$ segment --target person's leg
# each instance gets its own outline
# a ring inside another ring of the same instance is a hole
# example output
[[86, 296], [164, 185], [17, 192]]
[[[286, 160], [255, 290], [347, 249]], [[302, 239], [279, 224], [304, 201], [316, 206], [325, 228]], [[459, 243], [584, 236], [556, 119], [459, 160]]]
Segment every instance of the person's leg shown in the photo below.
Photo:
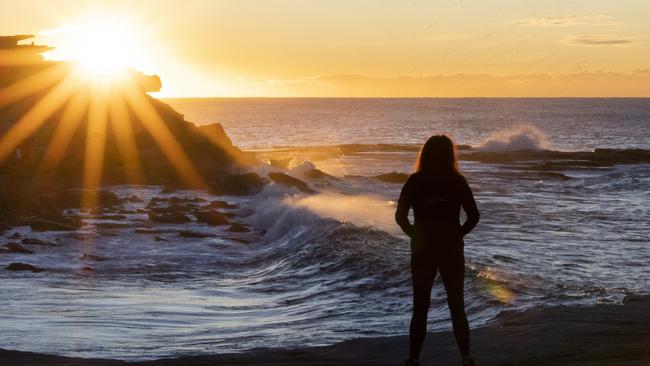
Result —
[[426, 333], [427, 319], [430, 302], [431, 291], [437, 270], [435, 263], [429, 260], [421, 260], [424, 258], [412, 258], [411, 263], [411, 268], [413, 291], [413, 310], [410, 325], [410, 343], [409, 358], [412, 360], [418, 360], [422, 346]]
[[440, 263], [440, 272], [443, 280], [447, 295], [448, 306], [450, 311], [452, 320], [454, 335], [460, 351], [464, 357], [469, 357], [470, 353], [470, 332], [464, 304], [464, 279], [465, 267], [464, 258], [462, 254], [454, 255], [446, 261]]

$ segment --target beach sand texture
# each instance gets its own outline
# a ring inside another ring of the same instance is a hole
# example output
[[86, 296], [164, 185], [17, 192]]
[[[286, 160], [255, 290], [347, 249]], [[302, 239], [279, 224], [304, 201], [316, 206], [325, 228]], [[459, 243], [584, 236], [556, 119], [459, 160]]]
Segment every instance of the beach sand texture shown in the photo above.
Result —
[[[650, 365], [650, 296], [627, 296], [624, 305], [599, 305], [592, 307], [570, 307], [566, 306], [500, 314], [491, 325], [474, 330], [472, 342], [477, 365], [486, 366], [527, 365]], [[339, 343], [331, 346], [289, 350], [273, 349], [263, 349], [234, 354], [177, 358], [130, 363], [114, 360], [102, 360], [71, 358], [4, 350], [0, 351], [0, 366], [105, 366], [128, 365], [132, 366], [265, 365], [399, 365], [402, 357], [407, 353], [407, 336], [392, 337], [357, 339]], [[460, 361], [452, 335], [448, 331], [428, 334], [421, 362], [425, 365], [459, 365]]]

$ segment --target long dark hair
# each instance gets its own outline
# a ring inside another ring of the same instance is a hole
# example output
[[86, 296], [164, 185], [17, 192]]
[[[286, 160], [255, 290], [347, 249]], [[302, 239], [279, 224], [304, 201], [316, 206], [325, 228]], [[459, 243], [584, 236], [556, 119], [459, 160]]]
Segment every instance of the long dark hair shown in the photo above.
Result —
[[428, 139], [421, 149], [414, 167], [416, 172], [422, 172], [437, 175], [447, 175], [460, 174], [456, 157], [456, 148], [451, 139], [445, 135], [434, 135]]

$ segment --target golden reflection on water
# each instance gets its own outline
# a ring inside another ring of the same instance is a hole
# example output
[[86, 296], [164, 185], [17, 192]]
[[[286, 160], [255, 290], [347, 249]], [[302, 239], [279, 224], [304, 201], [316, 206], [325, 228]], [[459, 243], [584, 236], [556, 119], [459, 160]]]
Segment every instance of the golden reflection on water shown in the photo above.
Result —
[[477, 278], [485, 289], [491, 298], [498, 301], [503, 304], [513, 304], [515, 299], [515, 293], [506, 286], [506, 282], [500, 279], [495, 271], [489, 268], [485, 268], [479, 272]]

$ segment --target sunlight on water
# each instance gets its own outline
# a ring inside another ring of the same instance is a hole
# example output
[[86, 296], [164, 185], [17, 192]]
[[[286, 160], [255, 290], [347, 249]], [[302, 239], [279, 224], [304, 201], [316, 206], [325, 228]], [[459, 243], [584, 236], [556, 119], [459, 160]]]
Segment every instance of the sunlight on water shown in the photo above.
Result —
[[348, 196], [340, 194], [319, 194], [296, 199], [291, 199], [289, 202], [297, 207], [303, 207], [309, 209], [318, 215], [325, 218], [332, 218], [342, 222], [348, 222], [361, 227], [371, 227], [397, 235], [401, 232], [394, 219], [395, 203], [378, 197], [364, 196], [357, 195], [353, 196]]
[[[408, 326], [410, 308], [409, 241], [394, 224], [394, 208], [402, 184], [380, 181], [372, 177], [391, 172], [410, 173], [422, 137], [456, 122], [458, 142], [478, 145], [496, 131], [512, 131], [498, 141], [509, 146], [545, 147], [538, 131], [526, 129], [513, 133], [511, 121], [532, 121], [546, 136], [549, 148], [611, 147], [627, 135], [629, 145], [648, 149], [648, 130], [641, 128], [650, 114], [650, 103], [614, 100], [601, 107], [615, 112], [623, 119], [608, 122], [600, 118], [572, 123], [576, 108], [585, 109], [593, 102], [561, 102], [554, 119], [544, 120], [549, 101], [524, 101], [516, 116], [499, 117], [499, 101], [461, 101], [402, 101], [401, 108], [424, 107], [404, 121], [404, 109], [392, 116], [394, 104], [384, 108], [386, 119], [377, 118], [373, 134], [361, 134], [327, 124], [307, 124], [316, 112], [307, 110], [301, 117], [302, 126], [320, 136], [313, 141], [323, 142], [330, 133], [334, 143], [360, 141], [366, 144], [276, 150], [279, 157], [300, 156], [285, 173], [294, 175], [319, 193], [308, 195], [275, 183], [253, 196], [213, 196], [204, 191], [161, 192], [161, 187], [112, 187], [122, 199], [136, 195], [142, 202], [127, 202], [105, 214], [126, 216], [123, 220], [75, 211], [87, 224], [81, 232], [33, 232], [25, 225], [0, 234], [5, 244], [31, 238], [60, 245], [44, 246], [24, 244], [36, 254], [7, 253], [0, 255], [0, 267], [12, 262], [25, 262], [47, 269], [41, 273], [0, 271], [3, 347], [79, 356], [135, 359], [244, 350], [257, 347], [290, 347], [328, 344], [355, 337], [404, 334]], [[626, 294], [648, 292], [650, 249], [646, 243], [650, 220], [646, 202], [650, 201], [650, 164], [620, 164], [632, 151], [601, 166], [578, 165], [585, 157], [576, 152], [559, 162], [529, 153], [504, 163], [462, 160], [460, 164], [476, 196], [482, 215], [477, 229], [465, 238], [467, 311], [473, 328], [481, 325], [501, 311], [564, 304], [618, 303]], [[231, 222], [247, 225], [251, 232], [231, 232], [228, 225], [209, 226], [196, 221], [180, 224], [151, 223], [147, 215], [151, 198], [199, 199], [189, 205], [198, 208], [222, 199], [237, 207], [223, 211]], [[307, 131], [296, 129], [290, 113], [277, 121], [289, 120], [288, 124], [275, 125], [265, 144], [309, 144]], [[450, 329], [443, 286], [437, 281], [432, 294], [431, 330]], [[263, 141], [247, 134], [248, 129], [264, 130], [268, 125], [248, 122], [230, 128], [246, 147]], [[335, 113], [361, 102], [337, 101], [295, 101], [302, 105], [329, 103]], [[460, 111], [474, 104], [483, 119], [462, 122]], [[313, 168], [338, 173], [336, 177], [310, 177]], [[425, 103], [454, 108], [435, 114]], [[255, 170], [263, 176], [280, 168], [264, 166]], [[375, 100], [358, 108], [378, 111]], [[183, 230], [203, 237], [184, 237]], [[392, 141], [386, 136], [400, 136], [404, 140]], [[479, 152], [493, 158], [493, 152]]]

